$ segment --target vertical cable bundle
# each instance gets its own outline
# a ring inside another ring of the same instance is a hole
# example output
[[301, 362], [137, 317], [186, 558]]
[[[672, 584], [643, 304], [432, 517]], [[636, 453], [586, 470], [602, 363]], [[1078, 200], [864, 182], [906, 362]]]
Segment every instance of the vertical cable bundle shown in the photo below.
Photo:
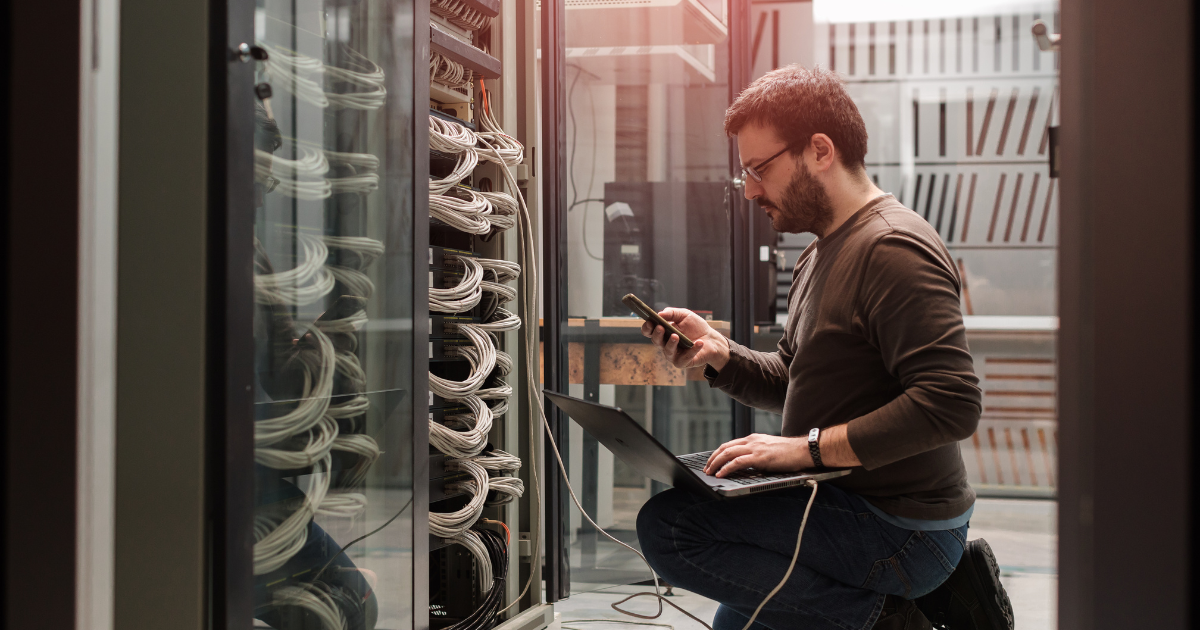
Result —
[[[469, 549], [474, 559], [485, 604], [454, 627], [463, 630], [482, 630], [491, 627], [504, 597], [501, 585], [507, 574], [507, 545], [495, 532], [473, 529], [485, 507], [500, 507], [523, 495], [524, 487], [517, 475], [522, 460], [501, 450], [485, 451], [495, 418], [507, 412], [512, 389], [503, 379], [512, 371], [513, 359], [499, 349], [498, 333], [516, 330], [522, 322], [500, 306], [518, 299], [517, 291], [507, 284], [521, 277], [521, 266], [515, 262], [452, 254], [445, 256], [461, 277], [455, 286], [430, 287], [430, 312], [478, 316], [477, 323], [457, 322], [452, 329], [468, 343], [445, 351], [466, 359], [469, 369], [461, 381], [429, 373], [430, 391], [446, 401], [464, 406], [467, 410], [430, 424], [430, 444], [449, 457], [446, 469], [467, 472], [471, 479], [447, 483], [447, 492], [464, 492], [471, 498], [460, 509], [447, 513], [430, 512], [430, 533]], [[478, 191], [464, 184], [481, 161], [480, 138], [465, 126], [434, 116], [429, 117], [430, 150], [454, 156], [454, 167], [442, 177], [430, 177], [430, 217], [462, 233], [487, 238], [514, 227], [519, 210], [517, 199], [504, 192]], [[433, 80], [455, 86], [470, 85], [471, 73], [436, 54], [431, 55], [431, 73]]]

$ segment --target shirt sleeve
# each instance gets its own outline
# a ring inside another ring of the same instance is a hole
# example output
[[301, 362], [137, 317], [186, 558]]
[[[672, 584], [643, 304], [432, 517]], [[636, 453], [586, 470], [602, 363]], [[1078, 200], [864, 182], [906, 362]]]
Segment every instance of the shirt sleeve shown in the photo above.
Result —
[[880, 239], [872, 250], [859, 288], [856, 324], [870, 343], [879, 349], [885, 366], [904, 388], [901, 394], [881, 408], [848, 422], [849, 444], [865, 468], [871, 470], [969, 437], [975, 432], [981, 412], [981, 395], [968, 346], [960, 305], [960, 282], [957, 272], [945, 254], [908, 235], [890, 234]]
[[793, 354], [785, 336], [778, 344], [778, 351], [768, 353], [753, 350], [729, 340], [730, 358], [726, 365], [718, 372], [706, 365], [705, 376], [711, 386], [717, 388], [745, 405], [782, 415], [789, 381], [789, 368]]

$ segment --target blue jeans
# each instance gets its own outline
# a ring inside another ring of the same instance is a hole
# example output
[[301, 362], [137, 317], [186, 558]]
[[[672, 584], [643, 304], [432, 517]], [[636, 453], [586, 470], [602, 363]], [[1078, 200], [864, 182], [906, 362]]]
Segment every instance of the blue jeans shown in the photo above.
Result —
[[[862, 497], [822, 483], [812, 507], [796, 567], [786, 585], [769, 601], [757, 618], [754, 630], [869, 630], [880, 614], [886, 594], [911, 599], [930, 593], [952, 573], [964, 550], [968, 525], [946, 531], [914, 531], [894, 526], [871, 513]], [[796, 536], [811, 490], [803, 488], [717, 501], [673, 488], [655, 496], [640, 511], [636, 527], [643, 552], [657, 573], [668, 582], [721, 603], [713, 623], [714, 630], [739, 630], [785, 573], [795, 550]]]

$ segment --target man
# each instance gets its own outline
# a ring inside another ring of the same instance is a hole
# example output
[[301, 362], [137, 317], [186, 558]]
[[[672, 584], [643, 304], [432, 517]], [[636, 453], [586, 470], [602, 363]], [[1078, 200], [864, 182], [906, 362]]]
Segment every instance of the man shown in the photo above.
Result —
[[[678, 368], [704, 365], [708, 382], [745, 404], [783, 415], [783, 436], [753, 435], [723, 444], [710, 457], [706, 471], [721, 478], [737, 470], [796, 471], [819, 466], [853, 468], [851, 474], [819, 485], [794, 573], [756, 618], [756, 628], [854, 630], [931, 628], [1013, 630], [1012, 612], [987, 542], [965, 540], [976, 494], [969, 485], [957, 442], [975, 433], [981, 400], [960, 310], [960, 277], [938, 234], [923, 219], [874, 185], [864, 169], [867, 135], [863, 119], [835, 73], [789, 65], [751, 83], [727, 111], [724, 131], [737, 139], [747, 198], [758, 202], [778, 232], [813, 232], [818, 238], [802, 255], [794, 268], [786, 330], [775, 353], [756, 352], [728, 340], [691, 311], [670, 307], [660, 314], [696, 343], [683, 352], [676, 334], [664, 339], [664, 329], [646, 324], [642, 330]], [[715, 502], [675, 489], [652, 497], [638, 516], [638, 535], [648, 560], [666, 581], [719, 601], [714, 630], [740, 630], [787, 571], [810, 490], [805, 488]]]

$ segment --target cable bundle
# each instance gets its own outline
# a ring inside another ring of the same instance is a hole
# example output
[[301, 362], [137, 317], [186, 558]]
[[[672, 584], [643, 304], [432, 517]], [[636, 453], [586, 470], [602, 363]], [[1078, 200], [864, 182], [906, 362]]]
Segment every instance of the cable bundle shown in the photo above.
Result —
[[[349, 434], [336, 437], [331, 446], [331, 450], [349, 452], [358, 455], [359, 459], [357, 464], [344, 474], [340, 484], [350, 487], [357, 486], [365, 479], [366, 472], [375, 461], [380, 457], [381, 451], [376, 441], [368, 435], [358, 434]], [[365, 402], [365, 397], [361, 397]]]
[[478, 31], [486, 25], [488, 17], [471, 8], [459, 0], [433, 0], [430, 4], [430, 11], [436, 15], [444, 18], [456, 26], [471, 31]]
[[289, 470], [310, 467], [329, 455], [338, 434], [337, 422], [328, 416], [323, 416], [316, 427], [308, 432], [306, 439], [296, 435], [290, 441], [301, 439], [306, 440], [300, 448], [289, 449], [272, 448], [264, 446], [255, 449], [255, 462], [268, 467], [283, 470]]
[[[259, 42], [268, 52], [268, 58], [263, 61], [263, 66], [272, 84], [291, 93], [298, 99], [320, 108], [335, 107], [365, 110], [376, 110], [383, 106], [386, 100], [385, 75], [379, 66], [356, 51], [346, 48], [352, 60], [348, 68], [329, 66], [314, 58]], [[326, 92], [324, 85], [327, 79], [336, 82], [344, 82], [368, 90], [359, 92]]]
[[279, 417], [257, 420], [255, 424], [255, 443], [257, 449], [273, 445], [314, 428], [325, 416], [329, 406], [336, 366], [335, 350], [329, 338], [314, 327], [309, 327], [307, 338], [312, 340], [315, 350], [302, 353], [300, 362], [303, 373], [304, 384], [303, 393], [295, 409]]
[[264, 181], [270, 177], [276, 180], [275, 190], [290, 197], [306, 200], [319, 200], [328, 198], [333, 192], [332, 184], [323, 176], [329, 171], [329, 163], [322, 152], [301, 148], [301, 159], [293, 160], [275, 156], [267, 151], [255, 149], [255, 175], [257, 180]]
[[255, 276], [256, 301], [261, 304], [274, 304], [303, 305], [312, 303], [332, 291], [335, 281], [333, 274], [324, 266], [328, 256], [328, 249], [322, 239], [303, 233], [297, 233], [297, 240], [301, 247], [303, 261], [291, 270], [272, 274], [260, 274]]
[[367, 499], [364, 494], [356, 492], [331, 492], [325, 496], [316, 513], [325, 516], [348, 518], [355, 518], [365, 510], [367, 505]]
[[[477, 490], [465, 507], [453, 512], [445, 513], [430, 512], [429, 517], [430, 534], [443, 538], [451, 538], [470, 528], [478, 519], [484, 506], [489, 482], [488, 472], [479, 464], [469, 459], [455, 459], [446, 461], [446, 470], [460, 470], [469, 474]], [[459, 486], [453, 483], [447, 485], [447, 491]]]
[[474, 77], [473, 72], [462, 65], [448, 58], [436, 51], [430, 51], [430, 74], [432, 81], [455, 88], [464, 88], [470, 86], [473, 82]]
[[464, 271], [462, 280], [457, 286], [449, 288], [429, 288], [429, 309], [436, 312], [447, 313], [460, 313], [468, 311], [478, 305], [482, 297], [482, 280], [484, 276], [484, 269], [473, 257], [456, 255], [452, 257], [464, 265]]
[[516, 200], [509, 194], [501, 192], [479, 192], [490, 204], [492, 211], [488, 218], [492, 231], [497, 232], [506, 231], [515, 227], [518, 208]]
[[485, 196], [468, 188], [455, 186], [447, 189], [443, 194], [431, 194], [429, 200], [430, 216], [462, 232], [478, 235], [485, 235], [492, 232], [493, 227], [489, 217], [493, 209]]
[[461, 402], [472, 410], [472, 414], [457, 415], [446, 418], [447, 423], [463, 427], [463, 430], [456, 430], [447, 425], [434, 422], [430, 424], [430, 443], [441, 452], [451, 457], [460, 458], [468, 458], [478, 455], [486, 446], [488, 434], [491, 430], [493, 418], [492, 410], [480, 397], [471, 395], [463, 398]]
[[[499, 350], [498, 333], [519, 330], [522, 320], [500, 306], [518, 299], [518, 291], [506, 284], [522, 278], [520, 263], [465, 256], [455, 258], [463, 267], [463, 280], [454, 288], [430, 290], [430, 311], [452, 313], [465, 312], [483, 303], [480, 323], [457, 324], [456, 330], [471, 342], [452, 351], [467, 359], [471, 370], [462, 382], [429, 373], [429, 391], [444, 399], [465, 405], [468, 412], [446, 417], [442, 423], [430, 422], [430, 444], [449, 457], [446, 469], [467, 471], [471, 478], [447, 484], [447, 489], [468, 492], [471, 499], [459, 510], [448, 514], [430, 513], [430, 533], [468, 548], [474, 557], [485, 604], [453, 628], [460, 630], [483, 630], [492, 626], [505, 594], [500, 586], [507, 573], [507, 543], [495, 532], [472, 529], [485, 507], [503, 506], [524, 494], [524, 484], [516, 475], [522, 460], [503, 451], [484, 452], [496, 416], [506, 413], [513, 388], [502, 379], [513, 370], [513, 357]], [[481, 160], [498, 163], [509, 178], [508, 167], [521, 161], [523, 149], [515, 140], [489, 130], [484, 137], [455, 122], [431, 115], [429, 121], [430, 149], [456, 156], [455, 168], [443, 178], [430, 178], [430, 216], [461, 232], [486, 238], [517, 226], [522, 203], [509, 192], [475, 190], [459, 184], [468, 178]], [[440, 82], [461, 85], [470, 80], [468, 73], [461, 73], [436, 56], [431, 59], [431, 76]]]
[[459, 324], [458, 329], [474, 345], [458, 349], [461, 355], [468, 359], [471, 366], [470, 374], [465, 381], [454, 381], [429, 373], [429, 384], [431, 391], [444, 398], [454, 400], [462, 399], [476, 392], [483, 384], [496, 365], [497, 351], [486, 331], [481, 329], [479, 324]]
[[[494, 499], [490, 499], [485, 503], [485, 507], [490, 507], [507, 504], [523, 495], [524, 487], [523, 482], [518, 478], [511, 475], [520, 469], [522, 463], [520, 459], [506, 452], [499, 450], [494, 450], [487, 454], [475, 457], [474, 461], [489, 471], [499, 473], [499, 476], [489, 477], [489, 489], [499, 495]], [[469, 484], [474, 482], [463, 482]]]
[[314, 465], [303, 500], [295, 510], [289, 513], [281, 509], [260, 511], [255, 517], [255, 542], [253, 550], [254, 575], [261, 575], [279, 569], [302, 548], [307, 540], [308, 525], [322, 502], [329, 487], [331, 461], [328, 455]]
[[338, 599], [347, 599], [343, 597], [336, 597], [329, 585], [320, 581], [309, 583], [304, 583], [280, 587], [272, 593], [272, 605], [279, 607], [297, 607], [310, 611], [320, 620], [323, 630], [347, 630], [347, 621], [342, 604]]
[[490, 530], [469, 530], [476, 533], [486, 549], [492, 573], [491, 587], [487, 590], [483, 604], [469, 616], [445, 630], [484, 630], [493, 626], [503, 600], [508, 567], [508, 546], [502, 535]]
[[326, 78], [369, 89], [362, 92], [329, 93], [325, 94], [331, 104], [341, 107], [363, 110], [376, 110], [383, 106], [386, 100], [385, 75], [381, 67], [363, 55], [347, 47], [344, 47], [351, 59], [349, 68], [329, 66], [324, 67]]
[[471, 529], [467, 529], [462, 532], [450, 538], [451, 542], [462, 545], [468, 549], [476, 559], [477, 564], [476, 573], [479, 579], [480, 593], [487, 594], [493, 586], [494, 582], [493, 568], [491, 558], [479, 532]]

